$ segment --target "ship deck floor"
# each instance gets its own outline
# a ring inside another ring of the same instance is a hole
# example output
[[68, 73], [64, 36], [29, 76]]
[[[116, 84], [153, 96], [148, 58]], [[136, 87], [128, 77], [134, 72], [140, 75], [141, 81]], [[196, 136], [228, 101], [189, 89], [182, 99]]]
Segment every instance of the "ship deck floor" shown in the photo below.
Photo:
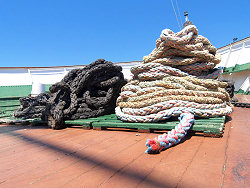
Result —
[[[131, 130], [119, 129], [98, 131], [96, 130], [84, 130], [79, 126], [75, 126], [61, 130], [52, 130], [42, 126], [6, 125], [0, 125], [0, 187], [68, 187], [89, 187], [166, 187], [183, 187], [187, 188], [192, 187], [250, 187], [250, 109], [235, 107], [234, 112], [230, 115], [231, 119], [225, 125], [224, 133], [222, 138], [217, 138], [205, 137], [198, 133], [189, 133], [186, 138], [185, 141], [158, 154], [154, 155], [150, 155], [143, 153], [146, 149], [145, 143], [148, 138], [153, 138], [161, 133], [138, 133]], [[250, 95], [236, 95], [241, 102], [250, 102]]]

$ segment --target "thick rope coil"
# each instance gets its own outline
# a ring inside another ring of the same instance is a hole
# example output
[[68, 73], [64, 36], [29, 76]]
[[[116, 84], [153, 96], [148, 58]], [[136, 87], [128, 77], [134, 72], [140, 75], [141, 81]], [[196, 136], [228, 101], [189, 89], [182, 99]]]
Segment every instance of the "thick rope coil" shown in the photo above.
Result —
[[186, 132], [191, 126], [194, 120], [194, 116], [207, 118], [226, 115], [231, 113], [232, 109], [229, 103], [230, 97], [226, 91], [227, 83], [215, 80], [222, 71], [214, 68], [220, 61], [220, 57], [216, 53], [216, 49], [205, 37], [198, 35], [198, 30], [193, 24], [185, 27], [182, 31], [175, 33], [169, 29], [163, 30], [159, 38], [156, 42], [156, 48], [147, 56], [143, 58], [143, 64], [132, 67], [131, 71], [133, 75], [133, 79], [123, 87], [117, 101], [116, 113], [119, 119], [130, 122], [156, 122], [168, 119], [172, 116], [180, 116], [181, 123], [174, 129], [167, 134], [162, 135], [155, 139], [147, 141], [148, 150], [145, 153], [156, 153], [173, 145], [178, 143], [185, 136]]
[[[131, 122], [156, 122], [170, 118], [172, 116], [177, 116], [185, 112], [189, 112], [195, 115], [195, 116], [207, 118], [205, 117], [215, 117], [223, 115], [229, 114], [232, 112], [232, 108], [229, 106], [224, 107], [226, 108], [212, 109], [214, 110], [201, 109], [186, 107], [173, 107], [169, 109], [163, 110], [156, 113], [154, 113], [158, 110], [152, 111], [151, 110], [152, 114], [148, 115], [137, 115], [133, 114], [133, 115], [123, 113], [119, 107], [116, 108], [116, 114], [121, 120]], [[146, 109], [140, 109], [142, 110], [141, 113], [143, 114], [147, 114], [147, 110], [146, 112], [142, 111]]]
[[83, 119], [113, 113], [116, 106], [116, 100], [119, 95], [121, 87], [126, 83], [122, 71], [122, 67], [115, 65], [111, 62], [106, 61], [103, 59], [99, 59], [94, 62], [88, 65], [81, 69], [74, 69], [69, 72], [59, 83], [54, 84], [50, 87], [50, 91], [51, 95], [47, 102], [45, 112], [45, 120], [47, 120], [50, 127], [54, 129], [60, 129], [65, 127], [64, 120]]
[[[152, 51], [150, 55], [144, 57], [143, 60], [146, 63], [160, 63], [166, 65], [175, 66], [173, 67], [179, 68], [178, 66], [188, 65], [202, 62], [206, 63], [207, 62], [209, 66], [207, 68], [211, 70], [220, 62], [220, 55], [216, 53], [216, 47], [212, 46], [208, 39], [202, 36], [198, 35], [198, 29], [193, 25], [186, 26], [181, 32], [175, 33], [168, 29], [163, 30], [161, 35], [159, 39], [157, 39], [156, 44], [156, 48]], [[190, 74], [190, 70], [186, 70], [182, 68], [179, 69]], [[219, 74], [212, 74], [213, 78], [217, 78]], [[191, 70], [194, 71], [194, 69]], [[198, 74], [193, 74], [196, 75]]]
[[202, 110], [212, 110], [217, 109], [226, 108], [226, 103], [218, 104], [201, 104], [193, 102], [177, 100], [172, 100], [168, 101], [162, 102], [138, 109], [130, 108], [123, 108], [122, 111], [125, 114], [140, 116], [142, 116], [160, 112], [160, 111], [168, 109], [175, 107], [183, 107], [194, 108]]

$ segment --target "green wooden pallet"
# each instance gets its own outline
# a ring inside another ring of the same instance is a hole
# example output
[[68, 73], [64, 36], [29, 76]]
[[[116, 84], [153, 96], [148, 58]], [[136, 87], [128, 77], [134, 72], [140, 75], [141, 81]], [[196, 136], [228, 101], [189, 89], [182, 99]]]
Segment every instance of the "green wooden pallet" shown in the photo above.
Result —
[[[16, 86], [0, 86], [0, 123], [13, 124], [19, 123], [24, 124], [34, 124], [45, 123], [39, 119], [17, 119], [13, 117], [13, 112], [19, 108], [20, 108], [20, 104], [19, 99], [22, 97], [27, 96], [31, 93], [32, 87], [32, 85], [18, 85]], [[48, 92], [50, 85], [46, 85], [45, 88], [46, 92], [47, 90]]]
[[6, 118], [2, 117], [4, 118], [0, 118], [0, 124], [21, 124], [26, 125], [30, 124], [32, 125], [47, 124], [47, 122], [40, 119], [41, 118], [27, 119], [18, 119], [10, 117], [4, 117]]
[[[68, 125], [81, 125], [84, 129], [88, 129], [92, 128], [98, 130], [100, 130], [108, 128], [120, 128], [137, 129], [139, 133], [140, 132], [151, 132], [155, 130], [170, 130], [174, 128], [179, 122], [179, 120], [169, 121], [160, 122], [156, 123], [136, 123], [124, 122], [120, 120], [118, 120], [115, 114], [111, 114], [111, 115], [100, 116], [95, 118], [81, 119], [77, 120], [68, 120], [64, 122]], [[225, 120], [225, 116], [213, 118], [205, 119], [196, 119], [194, 124], [191, 129], [193, 131], [203, 132], [205, 137], [206, 136], [217, 137], [221, 137], [223, 133], [224, 126]]]
[[13, 116], [14, 111], [18, 109], [20, 106], [19, 98], [13, 97], [11, 98], [0, 98], [0, 116], [1, 120], [3, 118], [9, 118]]
[[116, 120], [117, 118], [115, 114], [110, 114], [112, 115], [107, 115], [101, 116], [94, 118], [83, 119], [73, 120], [66, 120], [65, 123], [67, 125], [80, 125], [85, 129], [89, 129], [93, 127], [93, 123], [96, 122], [103, 121], [101, 122], [108, 120]]

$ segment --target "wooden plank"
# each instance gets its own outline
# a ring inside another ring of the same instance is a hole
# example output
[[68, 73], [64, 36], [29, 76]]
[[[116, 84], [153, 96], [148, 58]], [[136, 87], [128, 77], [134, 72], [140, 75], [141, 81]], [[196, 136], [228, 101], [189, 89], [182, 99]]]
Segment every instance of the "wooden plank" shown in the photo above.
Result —
[[0, 114], [0, 118], [8, 118], [12, 117], [13, 113], [2, 113], [4, 114]]
[[[158, 130], [169, 130], [173, 129], [176, 125], [178, 125], [179, 121], [169, 121], [154, 123], [138, 123], [124, 122], [120, 120], [116, 119], [112, 115], [113, 119], [106, 119], [102, 117], [99, 117], [95, 119], [97, 121], [92, 121], [91, 124], [92, 127], [97, 130], [101, 130], [107, 128], [121, 128], [136, 129], [140, 132]], [[224, 115], [223, 117], [220, 117], [205, 119], [204, 118], [195, 120], [194, 124], [191, 128], [192, 131], [196, 131], [203, 132], [205, 136], [220, 137], [223, 133], [225, 119]]]
[[[100, 116], [95, 118], [81, 119], [77, 120], [69, 120], [65, 121], [66, 124], [73, 125], [75, 124], [80, 125], [84, 128], [92, 128], [96, 130], [102, 130], [108, 128], [119, 128], [136, 129], [140, 132], [147, 132], [155, 130], [170, 130], [174, 128], [179, 122], [179, 120], [176, 120], [177, 118], [159, 122], [155, 123], [140, 123], [124, 122], [118, 119], [117, 118], [115, 114], [111, 114], [111, 115]], [[212, 135], [210, 136], [216, 137], [221, 136], [223, 133], [225, 119], [224, 115], [223, 117], [207, 118], [209, 119], [202, 118], [196, 119], [194, 124], [190, 130], [202, 132], [207, 136]]]
[[97, 120], [93, 119], [94, 120], [88, 119], [81, 119], [77, 120], [66, 120], [65, 123], [67, 125], [80, 125], [84, 128], [88, 127], [91, 128], [92, 128], [92, 124], [93, 122], [97, 122], [100, 120], [95, 119]]
[[40, 119], [41, 118], [27, 119], [18, 119], [10, 117], [5, 117], [7, 118], [0, 118], [0, 123], [9, 124], [30, 124], [34, 125], [43, 124], [47, 124], [47, 122]]
[[[88, 129], [92, 128], [96, 130], [102, 130], [108, 128], [118, 128], [135, 129], [141, 132], [148, 132], [156, 130], [170, 130], [174, 128], [179, 122], [179, 120], [171, 119], [167, 121], [163, 121], [155, 123], [140, 123], [124, 122], [118, 119], [115, 114], [110, 114], [112, 115], [107, 115], [101, 116], [94, 118], [83, 119], [73, 120], [69, 120], [65, 121], [65, 125], [81, 125], [84, 129]], [[205, 136], [220, 137], [223, 133], [224, 124], [225, 120], [225, 117], [218, 117], [212, 118], [207, 119], [201, 118], [195, 120], [194, 124], [191, 128], [192, 131], [196, 131], [203, 132]], [[36, 125], [39, 124], [47, 124], [40, 119], [19, 119], [11, 118], [12, 114], [0, 114], [0, 117], [6, 117], [0, 119], [0, 122], [3, 123], [14, 124], [19, 123]]]
[[[133, 128], [152, 129], [168, 129], [166, 130], [173, 129], [178, 123], [179, 122], [174, 122], [171, 124], [167, 124], [149, 123], [130, 123], [114, 121], [100, 121], [98, 122], [93, 122], [92, 125], [94, 127], [114, 127], [129, 128]], [[213, 123], [215, 124], [206, 125], [196, 124], [190, 129], [193, 130], [202, 131], [208, 129], [212, 129], [210, 130], [217, 129], [223, 125], [222, 123]]]
[[84, 129], [85, 128], [89, 128], [88, 127], [92, 128], [92, 123], [96, 122], [105, 121], [103, 120], [108, 120], [112, 121], [114, 119], [118, 120], [117, 119], [117, 118], [115, 114], [110, 114], [112, 115], [107, 115], [101, 116], [94, 118], [83, 119], [73, 120], [66, 120], [65, 123], [67, 125], [82, 125]]

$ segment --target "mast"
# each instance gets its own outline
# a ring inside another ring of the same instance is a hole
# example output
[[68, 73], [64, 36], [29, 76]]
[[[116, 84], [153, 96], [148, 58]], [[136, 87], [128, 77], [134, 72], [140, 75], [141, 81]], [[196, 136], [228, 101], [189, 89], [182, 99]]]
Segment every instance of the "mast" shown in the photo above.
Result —
[[190, 20], [189, 22], [188, 15], [188, 11], [185, 11], [184, 13], [185, 19], [185, 23], [183, 24], [183, 28], [189, 25], [193, 25], [193, 24]]

